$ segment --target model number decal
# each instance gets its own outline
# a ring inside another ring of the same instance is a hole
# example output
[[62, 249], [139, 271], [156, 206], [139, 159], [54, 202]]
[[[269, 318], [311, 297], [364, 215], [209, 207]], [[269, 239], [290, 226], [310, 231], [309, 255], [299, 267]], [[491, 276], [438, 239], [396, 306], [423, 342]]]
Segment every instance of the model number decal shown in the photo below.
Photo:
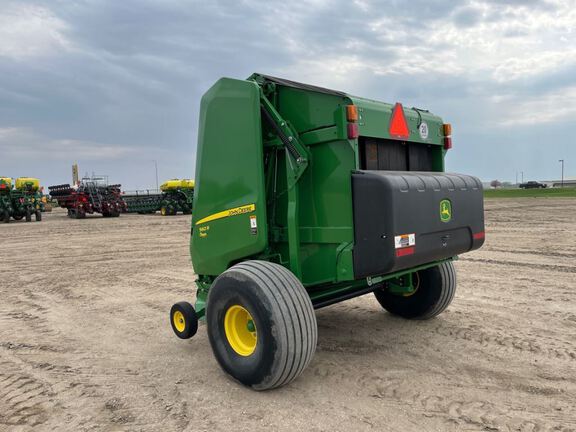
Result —
[[415, 233], [410, 233], [412, 234], [404, 234], [395, 236], [395, 248], [398, 249], [406, 247], [414, 246], [415, 244]]

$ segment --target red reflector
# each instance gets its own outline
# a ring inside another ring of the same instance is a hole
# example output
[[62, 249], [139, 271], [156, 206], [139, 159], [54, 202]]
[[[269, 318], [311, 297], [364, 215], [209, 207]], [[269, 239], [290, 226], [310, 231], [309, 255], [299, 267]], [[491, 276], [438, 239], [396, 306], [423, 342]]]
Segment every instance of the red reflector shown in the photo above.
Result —
[[405, 256], [407, 255], [411, 255], [415, 253], [415, 248], [413, 247], [407, 247], [405, 248], [397, 249], [396, 252], [396, 256], [399, 257]]
[[452, 147], [452, 138], [450, 137], [445, 137], [444, 140], [444, 149], [447, 150], [451, 149]]
[[408, 138], [410, 134], [408, 126], [405, 117], [402, 105], [403, 104], [397, 103], [396, 104], [393, 109], [389, 129], [389, 133], [393, 138], [397, 138], [404, 139]]
[[6, 187], [7, 186], [3, 183], [1, 183], [0, 186], [1, 189], [5, 189]]
[[348, 137], [350, 139], [354, 139], [358, 138], [359, 134], [358, 129], [358, 124], [356, 123], [348, 123], [347, 127]]
[[485, 237], [485, 232], [478, 232], [473, 234], [473, 239], [476, 240], [484, 239]]

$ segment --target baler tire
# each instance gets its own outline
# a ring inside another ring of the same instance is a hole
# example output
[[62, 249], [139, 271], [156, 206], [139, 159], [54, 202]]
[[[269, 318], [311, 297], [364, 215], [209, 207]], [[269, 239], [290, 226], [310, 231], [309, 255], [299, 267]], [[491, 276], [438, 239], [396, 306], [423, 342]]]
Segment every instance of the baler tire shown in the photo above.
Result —
[[172, 329], [177, 336], [182, 339], [188, 339], [196, 334], [198, 327], [198, 320], [197, 315], [192, 305], [187, 302], [180, 302], [173, 305], [170, 312], [170, 321]]
[[162, 206], [164, 207], [161, 207], [160, 212], [161, 216], [167, 216], [168, 214], [166, 207]]
[[19, 221], [23, 219], [23, 216], [21, 215], [14, 215], [16, 216], [12, 216], [14, 220], [15, 220]]
[[40, 222], [42, 219], [42, 214], [40, 210], [36, 210], [35, 214], [35, 218], [36, 222]]
[[444, 311], [450, 304], [453, 300], [456, 288], [456, 272], [452, 261], [446, 261], [437, 266], [422, 270], [417, 272], [419, 280], [419, 285], [413, 294], [406, 296], [391, 293], [387, 290], [379, 289], [374, 292], [376, 298], [383, 308], [393, 314], [408, 319], [426, 320], [435, 317]]
[[25, 216], [26, 223], [27, 222], [31, 222], [32, 220], [32, 214], [30, 210], [27, 210]]
[[2, 221], [5, 223], [9, 223], [10, 221], [10, 213], [8, 211], [4, 211], [3, 215], [2, 216]]
[[[265, 390], [280, 387], [289, 383], [298, 377], [309, 364], [315, 352], [317, 341], [317, 323], [311, 299], [301, 282], [288, 270], [282, 266], [265, 261], [246, 261], [232, 267], [218, 276], [210, 289], [207, 300], [206, 319], [209, 340], [215, 357], [224, 371], [239, 382], [256, 390]], [[246, 336], [246, 332], [251, 332], [255, 341]], [[238, 320], [237, 316], [244, 317]]]

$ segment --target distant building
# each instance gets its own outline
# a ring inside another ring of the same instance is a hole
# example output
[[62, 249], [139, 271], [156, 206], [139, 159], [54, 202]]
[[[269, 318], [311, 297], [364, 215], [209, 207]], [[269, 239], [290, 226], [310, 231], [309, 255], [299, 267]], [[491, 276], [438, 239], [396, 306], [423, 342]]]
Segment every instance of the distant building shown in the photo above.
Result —
[[[547, 180], [549, 181], [545, 181], [541, 182], [544, 183], [549, 187], [561, 187], [562, 185], [562, 181], [560, 180]], [[576, 179], [564, 179], [563, 184], [566, 187], [576, 187]]]

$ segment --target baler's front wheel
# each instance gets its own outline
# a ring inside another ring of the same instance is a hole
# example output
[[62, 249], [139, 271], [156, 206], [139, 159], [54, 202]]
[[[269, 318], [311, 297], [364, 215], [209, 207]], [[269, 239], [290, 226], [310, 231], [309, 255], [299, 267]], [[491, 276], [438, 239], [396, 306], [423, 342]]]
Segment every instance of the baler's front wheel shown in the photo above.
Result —
[[4, 213], [2, 215], [2, 221], [5, 223], [9, 223], [10, 221], [10, 213], [8, 211], [4, 211]]
[[182, 339], [188, 339], [196, 334], [198, 327], [198, 318], [192, 305], [187, 302], [180, 302], [173, 305], [170, 312], [170, 320], [172, 329], [177, 336]]
[[208, 335], [215, 357], [224, 371], [243, 384], [258, 390], [272, 389], [287, 384], [299, 376], [310, 362], [315, 351], [317, 340], [317, 324], [311, 300], [301, 282], [288, 270], [280, 265], [264, 261], [248, 261], [233, 266], [218, 277], [209, 291], [206, 313]]
[[376, 290], [374, 293], [378, 301], [384, 309], [393, 314], [408, 319], [419, 319], [421, 320], [433, 318], [443, 312], [453, 300], [456, 288], [456, 273], [452, 261], [448, 261], [434, 267], [419, 271], [413, 276], [415, 291], [408, 295], [396, 294], [384, 289]]

